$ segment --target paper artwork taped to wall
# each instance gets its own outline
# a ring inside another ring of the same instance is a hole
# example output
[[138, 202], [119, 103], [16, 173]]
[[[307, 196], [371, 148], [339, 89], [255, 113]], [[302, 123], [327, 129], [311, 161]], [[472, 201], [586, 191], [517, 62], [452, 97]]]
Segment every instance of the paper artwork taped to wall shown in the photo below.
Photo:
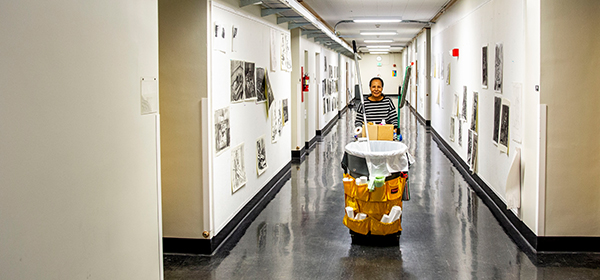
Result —
[[278, 44], [278, 38], [279, 32], [271, 28], [270, 33], [270, 70], [275, 72], [278, 68], [279, 64], [278, 51], [279, 53]]
[[455, 136], [455, 130], [456, 122], [456, 117], [451, 117], [450, 121], [450, 125], [449, 136], [450, 141], [454, 142]]
[[482, 47], [482, 88], [487, 89], [488, 87], [488, 61], [487, 63], [488, 57], [488, 46], [486, 45]]
[[328, 80], [324, 79], [322, 81], [322, 87], [321, 96], [324, 96], [326, 93], [327, 85], [327, 81]]
[[458, 127], [458, 145], [462, 147], [462, 130], [463, 124], [462, 126], [463, 122], [462, 121], [458, 121], [457, 125]]
[[496, 96], [494, 99], [494, 116], [493, 137], [493, 141], [497, 146], [498, 142], [499, 135], [500, 119], [502, 100], [500, 97]]
[[281, 54], [280, 52], [281, 60], [281, 70], [289, 72], [293, 71], [292, 70], [291, 45], [291, 41], [290, 34], [288, 33], [284, 33], [282, 34], [281, 35]]
[[501, 43], [497, 43], [495, 49], [495, 77], [494, 90], [497, 92], [502, 92], [503, 80], [503, 44]]
[[266, 146], [265, 139], [264, 135], [260, 137], [259, 137], [256, 142], [257, 162], [257, 175], [259, 176], [263, 174], [266, 170], [268, 167], [266, 151]]
[[245, 88], [244, 93], [244, 99], [247, 100], [256, 100], [257, 98], [256, 88], [255, 75], [255, 64], [252, 62], [246, 62], [244, 63], [245, 67], [245, 80], [244, 84]]
[[288, 99], [284, 99], [283, 101], [282, 99], [283, 109], [283, 125], [289, 121], [288, 101]]
[[448, 63], [447, 70], [446, 80], [446, 84], [449, 85], [451, 84], [451, 63]]
[[275, 101], [271, 107], [271, 112], [270, 116], [271, 118], [271, 141], [272, 143], [276, 143], [280, 137], [283, 125], [283, 119], [281, 106], [281, 102], [279, 101]]
[[226, 45], [227, 47], [226, 34], [225, 25], [220, 22], [216, 21], [214, 22], [213, 37], [213, 46], [215, 50], [220, 51], [224, 53], [226, 53]]
[[231, 60], [231, 103], [235, 103], [243, 101], [244, 95], [244, 62], [237, 60]]
[[454, 96], [454, 101], [451, 114], [453, 116], [458, 116], [459, 110], [459, 98], [458, 94], [455, 93]]
[[509, 115], [510, 107], [510, 103], [507, 99], [503, 99], [502, 102], [501, 122], [499, 140], [499, 146], [498, 144], [499, 149], [503, 152], [508, 153], [509, 137], [509, 127], [510, 113]]
[[332, 79], [333, 79], [333, 70], [331, 65], [328, 66], [329, 78]]
[[231, 156], [231, 180], [232, 194], [237, 191], [246, 184], [247, 180], [244, 157], [244, 143], [239, 144], [239, 145], [232, 149]]
[[215, 127], [215, 144], [217, 156], [230, 146], [230, 126], [229, 107], [225, 107], [215, 111], [214, 119]]
[[462, 103], [461, 114], [460, 116], [461, 120], [466, 121], [467, 119], [467, 101], [468, 97], [467, 90], [467, 86], [463, 86], [463, 92]]
[[467, 158], [466, 162], [470, 169], [471, 171], [472, 153], [473, 136], [473, 132], [472, 130], [468, 130], [468, 134], [467, 149]]
[[241, 41], [239, 38], [239, 27], [235, 25], [232, 25], [231, 40], [231, 52], [237, 52], [237, 51], [240, 47]]
[[471, 122], [470, 129], [476, 132], [478, 131], [478, 92], [475, 92], [474, 90], [473, 95], [472, 109]]
[[470, 130], [469, 131], [468, 147], [467, 156], [467, 163], [471, 172], [476, 172], [477, 154], [477, 148], [478, 136], [477, 132]]
[[266, 89], [266, 95], [267, 101], [266, 99], [267, 116], [269, 116], [269, 112], [271, 108], [274, 101], [274, 96], [272, 88], [270, 81], [268, 72], [265, 73]]
[[323, 115], [325, 115], [327, 113], [326, 108], [326, 99], [324, 96], [323, 101]]
[[263, 68], [258, 67], [257, 69], [256, 67], [256, 93], [257, 97], [256, 102], [259, 103], [265, 102], [267, 99], [265, 94], [266, 90], [265, 77], [265, 69]]

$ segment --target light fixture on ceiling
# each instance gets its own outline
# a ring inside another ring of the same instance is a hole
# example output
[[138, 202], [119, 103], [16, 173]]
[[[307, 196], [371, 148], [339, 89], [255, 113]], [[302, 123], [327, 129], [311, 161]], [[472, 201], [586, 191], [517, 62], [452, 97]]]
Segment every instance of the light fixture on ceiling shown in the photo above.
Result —
[[370, 52], [389, 52], [392, 50], [388, 48], [389, 49], [366, 49]]
[[391, 43], [394, 41], [391, 39], [382, 39], [378, 40], [364, 40], [364, 43]]
[[388, 49], [392, 46], [388, 45], [374, 45], [370, 46], [365, 46], [369, 49], [374, 48], [388, 48]]
[[359, 18], [351, 20], [355, 23], [397, 23], [402, 22], [402, 19], [400, 18]]
[[389, 52], [387, 51], [372, 51], [374, 52], [370, 52], [370, 54], [389, 54]]
[[365, 36], [374, 35], [397, 35], [397, 32], [395, 31], [361, 31], [360, 34], [361, 35]]

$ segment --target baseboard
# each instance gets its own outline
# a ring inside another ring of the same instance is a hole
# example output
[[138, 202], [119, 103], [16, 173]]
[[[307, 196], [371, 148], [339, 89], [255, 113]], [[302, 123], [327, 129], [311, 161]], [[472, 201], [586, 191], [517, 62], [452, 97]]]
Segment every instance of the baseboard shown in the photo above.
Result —
[[[599, 251], [600, 253], [600, 237], [580, 237], [560, 236], [556, 237], [538, 236], [511, 211], [507, 209], [506, 205], [486, 183], [476, 174], [471, 173], [467, 165], [462, 159], [438, 133], [435, 129], [431, 128], [432, 138], [439, 146], [442, 151], [460, 172], [472, 188], [488, 207], [493, 214], [516, 244], [537, 264], [544, 265], [553, 262], [559, 262], [563, 263], [578, 260], [593, 260], [597, 262], [600, 258]], [[566, 255], [572, 256], [578, 254], [577, 258], [565, 258]], [[579, 265], [574, 262], [569, 265]]]
[[320, 141], [321, 141], [324, 136], [331, 131], [332, 127], [337, 123], [338, 119], [339, 118], [333, 118], [323, 129], [319, 130], [316, 131], [317, 140]]
[[427, 120], [423, 117], [407, 102], [406, 105], [408, 105], [409, 108], [412, 113], [416, 116], [418, 121], [426, 127], [426, 129], [429, 129], [431, 126], [431, 121], [429, 120]]
[[345, 107], [338, 111], [338, 119], [340, 119], [343, 115], [344, 114], [346, 113], [348, 109], [348, 105], [345, 106]]
[[305, 144], [306, 154], [309, 154], [316, 146], [317, 141], [317, 137], [316, 135], [309, 141], [305, 142]]
[[307, 153], [306, 147], [304, 146], [299, 150], [292, 150], [291, 153], [291, 162], [294, 163], [300, 163], [304, 160]]
[[163, 237], [163, 253], [194, 254], [211, 255], [227, 240], [239, 239], [254, 220], [275, 196], [291, 177], [291, 162], [283, 167], [232, 219], [217, 235], [210, 239], [177, 238], [169, 237]]

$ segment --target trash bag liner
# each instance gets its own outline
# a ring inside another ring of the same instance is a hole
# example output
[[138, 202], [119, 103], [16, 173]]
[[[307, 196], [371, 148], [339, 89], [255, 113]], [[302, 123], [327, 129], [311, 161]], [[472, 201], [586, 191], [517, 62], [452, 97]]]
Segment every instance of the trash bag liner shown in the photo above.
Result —
[[[365, 161], [359, 160], [352, 160], [353, 156], [359, 158], [370, 160], [372, 173], [371, 176], [388, 176], [394, 173], [408, 170], [408, 160], [406, 155], [408, 148], [406, 145], [400, 142], [392, 141], [371, 141], [367, 142], [352, 142], [346, 145], [345, 148], [346, 153], [350, 155], [348, 158], [348, 169], [358, 171], [365, 168], [361, 166], [356, 166], [356, 164]], [[370, 142], [370, 153], [368, 148]]]

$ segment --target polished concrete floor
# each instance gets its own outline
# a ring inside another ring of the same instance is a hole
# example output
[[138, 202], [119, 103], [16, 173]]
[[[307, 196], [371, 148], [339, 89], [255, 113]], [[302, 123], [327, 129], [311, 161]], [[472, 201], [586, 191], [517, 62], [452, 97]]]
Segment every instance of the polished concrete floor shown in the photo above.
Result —
[[348, 230], [342, 223], [344, 212], [344, 194], [340, 162], [345, 144], [351, 139], [353, 111], [349, 110], [300, 165], [292, 165], [292, 177], [249, 227], [241, 238], [233, 238], [226, 241], [213, 256], [165, 255], [165, 279], [600, 279], [600, 264], [587, 263], [584, 267], [560, 262], [547, 266], [536, 266], [517, 246], [506, 233], [490, 211], [476, 195], [426, 131], [407, 110], [402, 109], [402, 134], [411, 154], [415, 156], [416, 162], [410, 169], [411, 200], [404, 203], [400, 247], [374, 247], [353, 245]]

